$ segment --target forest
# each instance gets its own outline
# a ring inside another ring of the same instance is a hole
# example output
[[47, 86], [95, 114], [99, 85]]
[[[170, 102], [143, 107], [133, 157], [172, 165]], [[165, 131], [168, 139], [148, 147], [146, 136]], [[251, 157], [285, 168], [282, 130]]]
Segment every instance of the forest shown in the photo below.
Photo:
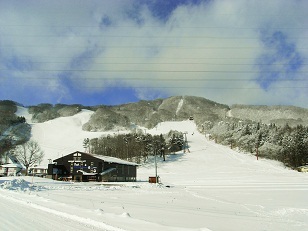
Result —
[[175, 131], [171, 131], [166, 135], [162, 135], [140, 134], [134, 133], [122, 134], [103, 136], [99, 138], [89, 139], [88, 138], [84, 139], [83, 146], [88, 152], [106, 156], [110, 156], [119, 158], [124, 159], [138, 163], [142, 163], [146, 161], [148, 157], [156, 155], [160, 157], [165, 161], [166, 159], [166, 155], [169, 154], [174, 153], [183, 149], [185, 144], [183, 133]]
[[17, 107], [15, 102], [8, 100], [0, 100], [0, 157], [7, 151], [14, 149], [17, 145], [22, 144], [29, 140], [31, 133], [31, 127], [26, 123], [26, 119], [21, 116], [16, 116]]
[[209, 129], [210, 138], [221, 144], [228, 145], [233, 149], [254, 154], [259, 158], [260, 157], [277, 160], [294, 169], [308, 163], [308, 126], [299, 125], [292, 127], [287, 124], [283, 126], [278, 126], [273, 123], [269, 124], [266, 124], [254, 122], [232, 121], [222, 121], [212, 126], [210, 130]]

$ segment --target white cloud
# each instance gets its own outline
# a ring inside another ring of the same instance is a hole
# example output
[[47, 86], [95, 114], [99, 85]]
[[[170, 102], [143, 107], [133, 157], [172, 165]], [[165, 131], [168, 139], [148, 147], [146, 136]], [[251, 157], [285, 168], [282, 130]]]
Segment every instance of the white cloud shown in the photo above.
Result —
[[[137, 88], [136, 93], [140, 97], [148, 99], [152, 94], [146, 94], [145, 87], [160, 91], [164, 95], [198, 95], [225, 103], [282, 104], [293, 104], [307, 107], [307, 89], [298, 87], [307, 87], [307, 81], [277, 82], [266, 91], [261, 89], [255, 81], [259, 71], [255, 64], [258, 57], [266, 51], [260, 39], [263, 30], [274, 31], [282, 31], [288, 38], [290, 43], [294, 43], [305, 62], [300, 70], [302, 78], [307, 78], [307, 49], [300, 49], [306, 46], [307, 30], [301, 30], [307, 23], [306, 10], [308, 6], [307, 1], [233, 1], [226, 0], [222, 1], [213, 1], [199, 5], [180, 6], [170, 16], [167, 21], [163, 22], [152, 16], [151, 12], [144, 5], [137, 10], [133, 8], [133, 1], [65, 1], [61, 3], [29, 1], [20, 7], [15, 7], [18, 2], [0, 9], [0, 58], [16, 57], [33, 61], [36, 70], [31, 73], [32, 82], [38, 85], [33, 79], [43, 77], [48, 89], [57, 88], [63, 83], [62, 91], [69, 95], [70, 86], [78, 86], [85, 91], [96, 92], [120, 84]], [[74, 72], [70, 75], [64, 74], [73, 66], [77, 69], [83, 69], [89, 71]], [[19, 75], [12, 71], [11, 75], [19, 80], [27, 78], [27, 75]], [[134, 19], [128, 17], [128, 12], [136, 10]], [[109, 26], [102, 26], [102, 19], [108, 20]], [[67, 82], [60, 80], [66, 76]], [[71, 64], [78, 63], [77, 67]]]

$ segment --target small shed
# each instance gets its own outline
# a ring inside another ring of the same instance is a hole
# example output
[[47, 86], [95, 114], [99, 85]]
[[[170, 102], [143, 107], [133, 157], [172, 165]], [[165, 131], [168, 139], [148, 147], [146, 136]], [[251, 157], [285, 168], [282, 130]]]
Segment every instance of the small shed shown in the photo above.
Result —
[[53, 164], [48, 164], [48, 177], [55, 179], [62, 180], [85, 181], [104, 181], [117, 182], [132, 181], [136, 181], [137, 172], [137, 168], [138, 164], [117, 158], [113, 157], [99, 155], [77, 151], [57, 159], [53, 160]]

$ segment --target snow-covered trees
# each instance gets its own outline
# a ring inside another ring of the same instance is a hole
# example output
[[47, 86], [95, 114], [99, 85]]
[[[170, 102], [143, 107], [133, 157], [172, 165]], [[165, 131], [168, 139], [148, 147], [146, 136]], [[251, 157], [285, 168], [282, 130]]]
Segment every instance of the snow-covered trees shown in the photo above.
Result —
[[54, 105], [46, 103], [45, 103], [34, 106], [30, 106], [29, 109], [29, 113], [32, 114], [32, 120], [35, 122], [43, 122], [57, 118], [63, 116], [70, 116], [74, 115], [79, 112], [84, 108], [88, 108], [78, 104], [71, 105], [59, 104]]
[[162, 134], [158, 135], [132, 133], [128, 134], [122, 134], [111, 136], [110, 135], [101, 137], [99, 138], [91, 139], [88, 147], [91, 151], [93, 153], [101, 155], [117, 157], [118, 158], [130, 160], [135, 162], [140, 163], [144, 161], [150, 156], [157, 155], [165, 160], [165, 155], [171, 153], [178, 151], [183, 149], [184, 141], [182, 133], [176, 131], [172, 131], [164, 137]]
[[183, 149], [184, 145], [184, 138], [183, 133], [176, 131], [170, 131], [168, 134], [169, 139], [168, 142], [168, 151], [171, 152], [176, 152]]
[[89, 143], [89, 148], [91, 152], [96, 154], [115, 157], [123, 159], [131, 160], [140, 163], [146, 160], [148, 156], [153, 155], [158, 155], [164, 158], [165, 151], [164, 153], [166, 143], [164, 137], [161, 135], [140, 134], [118, 134], [120, 135], [109, 136], [111, 135], [101, 137], [99, 138], [91, 139]]
[[225, 145], [229, 145], [234, 148], [251, 153], [256, 153], [258, 150], [258, 156], [278, 160], [291, 167], [295, 168], [308, 162], [308, 127], [300, 125], [296, 127], [291, 127], [286, 124], [285, 126], [279, 127], [274, 124], [269, 124], [269, 125], [248, 121], [221, 121], [210, 130], [212, 138], [217, 142]]
[[281, 157], [280, 157], [283, 162], [293, 167], [297, 167], [307, 163], [308, 161], [308, 128], [303, 126], [299, 125], [283, 138], [282, 145]]
[[31, 133], [31, 128], [26, 122], [25, 117], [16, 115], [17, 110], [17, 106], [15, 102], [8, 100], [0, 100], [0, 156], [13, 149], [14, 149], [16, 145], [24, 143], [30, 139]]

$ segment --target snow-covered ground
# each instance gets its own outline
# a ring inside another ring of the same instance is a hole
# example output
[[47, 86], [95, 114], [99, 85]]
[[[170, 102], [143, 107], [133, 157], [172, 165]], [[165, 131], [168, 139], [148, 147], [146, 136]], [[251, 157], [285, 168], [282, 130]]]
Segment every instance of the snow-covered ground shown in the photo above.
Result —
[[[154, 175], [154, 165], [152, 160], [138, 168], [138, 181], [133, 183], [104, 184], [97, 182], [83, 183], [61, 182], [40, 178], [25, 177], [19, 178], [0, 178], [0, 230], [129, 230], [197, 230], [201, 231], [210, 230], [308, 230], [308, 174], [295, 172], [284, 167], [278, 162], [261, 159], [257, 161], [254, 156], [239, 153], [209, 141], [197, 131], [195, 124], [191, 120], [182, 122], [166, 122], [147, 132], [154, 134], [167, 133], [170, 129], [186, 132], [190, 148], [190, 153], [181, 152], [168, 156], [164, 163], [161, 159], [158, 163], [158, 173], [163, 184], [159, 185], [147, 183], [148, 177]], [[58, 119], [40, 124], [33, 124], [33, 138], [39, 141], [48, 158], [57, 158], [58, 152], [65, 155], [72, 151], [81, 150], [83, 138], [99, 136], [99, 133], [89, 133], [81, 131], [81, 126], [92, 113], [88, 111], [84, 111], [74, 116]]]

